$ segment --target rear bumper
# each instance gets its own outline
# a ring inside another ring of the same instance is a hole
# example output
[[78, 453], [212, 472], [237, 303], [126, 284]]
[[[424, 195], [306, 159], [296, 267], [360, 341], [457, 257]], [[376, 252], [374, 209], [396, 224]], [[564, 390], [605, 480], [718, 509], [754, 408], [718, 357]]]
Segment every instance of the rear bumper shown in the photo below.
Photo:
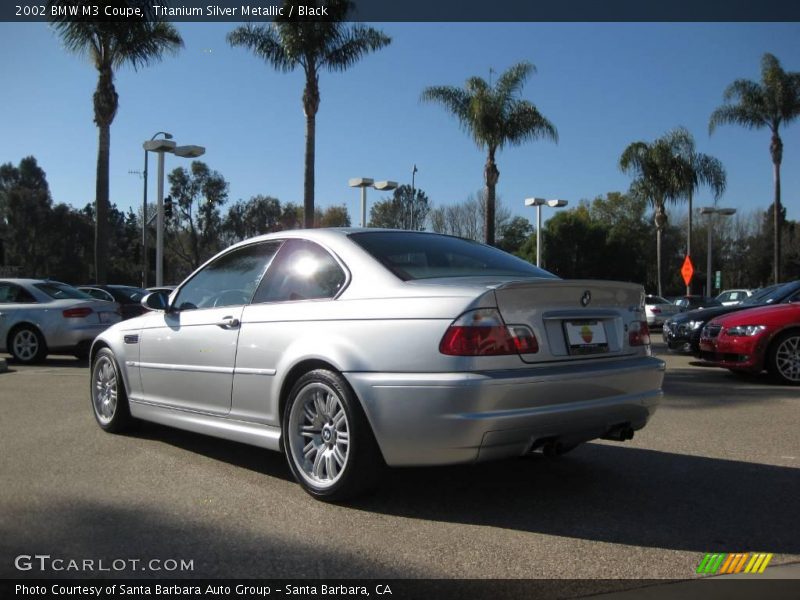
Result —
[[109, 327], [113, 323], [105, 323], [101, 324], [88, 324], [69, 327], [65, 326], [51, 332], [47, 337], [46, 342], [50, 351], [70, 351], [82, 346], [91, 344], [95, 337]]
[[555, 438], [564, 443], [575, 443], [601, 437], [616, 425], [625, 424], [636, 430], [644, 427], [659, 403], [664, 372], [664, 362], [654, 357], [640, 357], [622, 361], [597, 361], [505, 371], [465, 373], [344, 373], [361, 401], [387, 464], [397, 466], [454, 464], [523, 455], [542, 440]]

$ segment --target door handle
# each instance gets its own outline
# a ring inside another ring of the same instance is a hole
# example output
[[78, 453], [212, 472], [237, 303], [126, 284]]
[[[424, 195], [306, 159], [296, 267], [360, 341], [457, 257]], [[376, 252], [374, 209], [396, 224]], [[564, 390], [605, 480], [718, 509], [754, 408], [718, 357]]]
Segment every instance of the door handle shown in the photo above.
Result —
[[224, 329], [232, 329], [236, 328], [240, 325], [240, 321], [234, 317], [230, 316], [227, 316], [217, 323], [218, 326]]

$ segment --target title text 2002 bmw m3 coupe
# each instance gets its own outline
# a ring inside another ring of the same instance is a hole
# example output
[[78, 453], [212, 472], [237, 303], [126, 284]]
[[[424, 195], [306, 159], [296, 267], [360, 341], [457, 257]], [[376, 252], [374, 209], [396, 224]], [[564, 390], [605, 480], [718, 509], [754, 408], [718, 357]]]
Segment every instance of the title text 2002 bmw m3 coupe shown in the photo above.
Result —
[[430, 233], [364, 229], [290, 231], [270, 234], [237, 244], [208, 261], [169, 295], [153, 293], [142, 301], [154, 312], [115, 325], [98, 337], [91, 350], [91, 400], [97, 422], [107, 431], [121, 431], [134, 417], [284, 452], [294, 476], [313, 497], [340, 501], [374, 485], [383, 466], [456, 464], [522, 455], [538, 449], [557, 454], [596, 437], [623, 441], [645, 426], [660, 400], [664, 363], [651, 355], [641, 286], [626, 283], [562, 280], [500, 250], [462, 239]]

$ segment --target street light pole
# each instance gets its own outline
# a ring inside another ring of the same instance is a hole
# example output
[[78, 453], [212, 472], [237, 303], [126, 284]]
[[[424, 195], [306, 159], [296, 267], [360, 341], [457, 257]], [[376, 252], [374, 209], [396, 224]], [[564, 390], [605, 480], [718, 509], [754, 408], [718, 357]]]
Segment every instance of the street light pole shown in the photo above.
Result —
[[542, 250], [541, 227], [541, 207], [546, 205], [555, 208], [563, 207], [568, 204], [568, 200], [556, 199], [549, 200], [541, 198], [529, 198], [524, 201], [525, 206], [535, 206], [537, 210], [537, 224], [536, 228], [537, 238], [536, 267], [541, 267], [541, 258], [543, 254]]
[[[148, 223], [148, 207], [147, 203], [148, 191], [148, 150], [144, 149], [143, 188], [142, 230], [142, 287], [146, 289], [148, 281], [148, 237], [147, 233]], [[170, 132], [159, 131], [150, 138], [150, 142], [160, 135], [163, 135], [165, 140], [171, 140], [173, 136]]]
[[409, 207], [410, 209], [410, 217], [409, 230], [415, 230], [414, 223], [414, 213], [415, 191], [415, 175], [418, 170], [415, 163], [412, 170], [411, 200]]
[[707, 296], [711, 296], [712, 286], [711, 288], [712, 254], [712, 219], [714, 214], [718, 214], [724, 216], [730, 216], [736, 213], [736, 209], [732, 208], [703, 207], [701, 210], [701, 214], [709, 215], [708, 223], [707, 256], [707, 270], [706, 293]]
[[192, 145], [178, 147], [175, 142], [167, 139], [151, 140], [143, 144], [145, 151], [157, 152], [159, 156], [158, 171], [157, 205], [156, 222], [156, 286], [163, 286], [163, 280], [164, 212], [163, 208], [164, 192], [164, 154], [168, 152], [180, 157], [191, 158], [199, 157], [205, 153], [205, 148], [200, 146]]
[[388, 191], [397, 188], [397, 182], [391, 181], [382, 181], [376, 182], [371, 178], [351, 178], [348, 182], [348, 186], [361, 188], [361, 204], [360, 208], [361, 216], [361, 227], [366, 227], [366, 191], [368, 187], [373, 187], [380, 191]]

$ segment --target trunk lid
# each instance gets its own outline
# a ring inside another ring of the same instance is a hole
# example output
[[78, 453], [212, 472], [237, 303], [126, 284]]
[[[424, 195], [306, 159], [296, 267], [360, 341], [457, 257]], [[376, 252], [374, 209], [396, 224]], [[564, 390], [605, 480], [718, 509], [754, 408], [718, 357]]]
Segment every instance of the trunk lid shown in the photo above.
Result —
[[631, 323], [646, 321], [644, 309], [644, 290], [639, 284], [589, 280], [537, 280], [528, 282], [519, 281], [502, 284], [494, 290], [498, 308], [506, 324], [527, 326], [534, 332], [539, 344], [539, 351], [534, 354], [521, 354], [522, 361], [532, 363], [555, 361], [607, 358], [641, 352], [645, 348], [629, 346], [628, 333]]

